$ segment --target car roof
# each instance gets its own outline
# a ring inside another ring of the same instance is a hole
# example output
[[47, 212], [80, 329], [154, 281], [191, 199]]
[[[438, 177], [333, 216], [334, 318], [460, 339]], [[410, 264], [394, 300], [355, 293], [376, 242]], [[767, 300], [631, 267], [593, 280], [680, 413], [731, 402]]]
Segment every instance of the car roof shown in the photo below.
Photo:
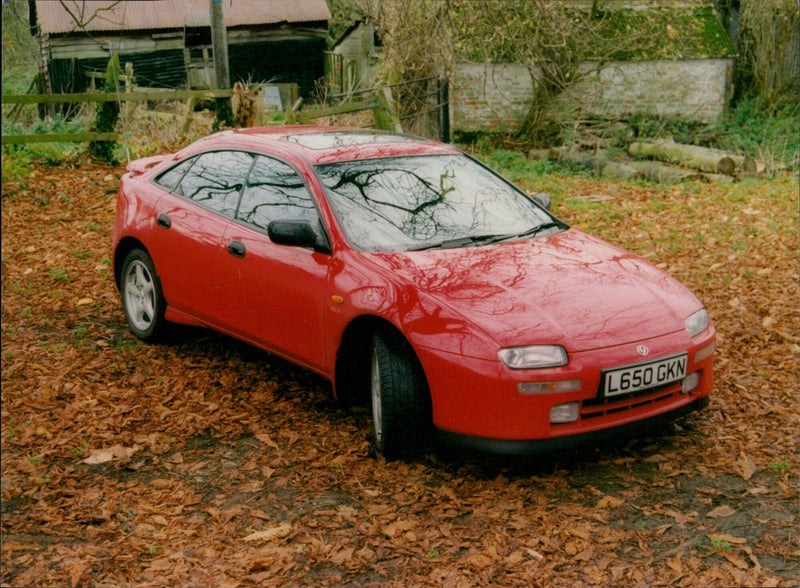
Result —
[[360, 159], [414, 155], [428, 155], [461, 153], [458, 149], [446, 144], [419, 137], [386, 131], [354, 128], [294, 125], [285, 126], [255, 127], [230, 130], [210, 135], [194, 144], [204, 150], [216, 147], [235, 147], [270, 152], [288, 150], [297, 152], [313, 165]]

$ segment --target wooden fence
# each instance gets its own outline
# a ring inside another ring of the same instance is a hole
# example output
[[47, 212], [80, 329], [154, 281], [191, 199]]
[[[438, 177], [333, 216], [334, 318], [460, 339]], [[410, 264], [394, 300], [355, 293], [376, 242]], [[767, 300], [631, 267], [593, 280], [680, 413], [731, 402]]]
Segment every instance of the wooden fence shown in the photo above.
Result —
[[[214, 89], [212, 90], [179, 90], [157, 91], [136, 91], [113, 93], [103, 93], [41, 94], [5, 95], [2, 98], [4, 104], [13, 104], [28, 105], [35, 104], [74, 103], [133, 102], [165, 100], [198, 100], [222, 98], [230, 98], [234, 91], [230, 89]], [[3, 134], [2, 139], [3, 144], [37, 143], [48, 142], [70, 142], [115, 141], [120, 138], [120, 133], [113, 132], [107, 133], [85, 133], [20, 134]]]
[[[123, 102], [173, 100], [189, 100], [189, 112], [196, 100], [231, 98], [235, 91], [230, 89], [204, 90], [132, 91], [114, 93], [101, 93], [97, 92], [65, 94], [45, 94], [5, 95], [3, 99], [4, 104], [35, 105], [61, 103], [84, 103]], [[361, 101], [340, 104], [335, 106], [301, 111], [303, 101], [299, 98], [287, 111], [287, 123], [292, 124], [309, 124], [315, 119], [340, 114], [357, 112], [363, 110], [371, 110], [375, 120], [375, 126], [380, 129], [402, 132], [401, 123], [390, 88], [384, 87], [370, 90]], [[83, 133], [19, 134], [2, 135], [2, 144], [38, 143], [47, 142], [72, 142], [115, 141], [121, 139], [121, 134], [116, 132], [87, 132]]]

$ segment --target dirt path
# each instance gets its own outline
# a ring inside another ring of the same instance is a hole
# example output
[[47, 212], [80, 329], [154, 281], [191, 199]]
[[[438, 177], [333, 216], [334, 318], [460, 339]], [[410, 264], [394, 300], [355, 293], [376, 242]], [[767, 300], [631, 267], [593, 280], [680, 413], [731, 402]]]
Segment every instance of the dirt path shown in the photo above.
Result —
[[[367, 411], [337, 407], [324, 380], [263, 352], [203, 330], [181, 329], [164, 345], [144, 346], [127, 333], [112, 277], [109, 251], [118, 169], [84, 165], [39, 170], [24, 184], [2, 186], [2, 583], [9, 586], [119, 585], [172, 586], [328, 585], [379, 586], [573, 585], [790, 586], [798, 582], [798, 323], [797, 180], [755, 182], [746, 202], [740, 188], [716, 187], [717, 193], [699, 194], [692, 188], [619, 188], [619, 220], [596, 220], [625, 239], [639, 239], [643, 253], [669, 269], [706, 301], [720, 333], [715, 389], [708, 409], [646, 437], [570, 453], [514, 459], [472, 454], [440, 446], [415, 462], [386, 462], [370, 448]], [[586, 195], [617, 189], [587, 180], [577, 186]], [[675, 230], [687, 236], [676, 252]]]

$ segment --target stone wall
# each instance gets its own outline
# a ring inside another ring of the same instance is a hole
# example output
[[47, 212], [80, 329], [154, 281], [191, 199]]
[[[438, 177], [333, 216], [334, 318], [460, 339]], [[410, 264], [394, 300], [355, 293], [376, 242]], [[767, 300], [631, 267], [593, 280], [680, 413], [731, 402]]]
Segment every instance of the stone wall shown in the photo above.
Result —
[[[607, 65], [599, 71], [590, 74], [570, 90], [570, 99], [559, 99], [559, 108], [578, 108], [584, 115], [592, 114], [614, 119], [634, 113], [680, 117], [703, 122], [714, 122], [726, 109], [731, 89], [732, 58], [665, 61], [616, 62]], [[523, 65], [463, 63], [456, 65], [451, 81], [452, 130], [464, 132], [514, 132], [525, 118], [531, 98], [531, 81], [527, 69]]]

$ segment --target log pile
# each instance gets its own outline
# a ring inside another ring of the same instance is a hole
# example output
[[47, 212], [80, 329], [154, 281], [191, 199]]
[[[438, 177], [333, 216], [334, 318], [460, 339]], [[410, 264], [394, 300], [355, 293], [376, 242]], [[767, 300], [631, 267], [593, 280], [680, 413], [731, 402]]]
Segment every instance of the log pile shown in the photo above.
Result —
[[648, 141], [634, 142], [629, 145], [628, 152], [631, 156], [648, 158], [691, 168], [703, 172], [733, 176], [739, 173], [756, 173], [756, 162], [747, 156], [742, 156], [720, 150], [677, 143], [670, 139], [658, 139]]
[[628, 148], [628, 153], [632, 159], [615, 160], [610, 158], [605, 151], [597, 150], [590, 152], [564, 148], [530, 151], [529, 157], [540, 159], [551, 159], [562, 163], [577, 164], [591, 169], [596, 176], [625, 179], [643, 178], [662, 183], [675, 183], [689, 181], [714, 182], [731, 182], [743, 176], [759, 174], [759, 167], [753, 159], [747, 156], [716, 149], [677, 143], [670, 139], [650, 139], [631, 143]]

